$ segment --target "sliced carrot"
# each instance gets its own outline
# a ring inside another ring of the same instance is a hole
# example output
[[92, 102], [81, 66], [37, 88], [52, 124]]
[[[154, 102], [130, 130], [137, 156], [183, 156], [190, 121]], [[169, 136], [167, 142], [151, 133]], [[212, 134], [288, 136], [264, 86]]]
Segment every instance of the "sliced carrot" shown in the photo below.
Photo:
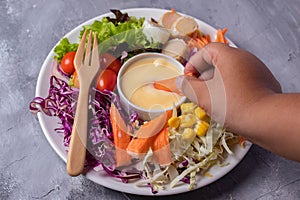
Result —
[[199, 38], [203, 36], [203, 35], [199, 29], [197, 30], [196, 30], [192, 36], [192, 38]]
[[73, 76], [73, 83], [74, 87], [79, 88], [79, 82], [76, 70], [75, 71], [72, 76]]
[[244, 137], [240, 137], [239, 140], [239, 145], [244, 148], [245, 146], [246, 139]]
[[157, 136], [155, 139], [152, 149], [153, 149], [154, 156], [153, 154], [154, 163], [155, 162], [161, 165], [167, 165], [171, 163], [172, 162], [170, 150], [169, 144], [168, 133], [168, 129], [166, 126]]
[[204, 36], [207, 42], [210, 43], [211, 41], [210, 35], [208, 34]]
[[228, 44], [228, 42], [225, 37], [225, 33], [227, 32], [227, 28], [222, 29], [224, 30], [218, 29], [217, 32], [216, 38], [215, 42], [219, 42], [223, 43]]
[[180, 95], [183, 95], [181, 91], [178, 88], [177, 90], [176, 81], [176, 77], [168, 79], [167, 79], [156, 81], [153, 83], [154, 88], [158, 89], [159, 90], [167, 91], [168, 92], [172, 92], [176, 93]]
[[131, 140], [127, 148], [127, 152], [131, 155], [138, 158], [141, 158], [148, 152], [149, 148], [153, 148], [152, 147], [156, 138], [161, 131], [166, 125], [168, 120], [172, 115], [172, 111], [167, 111], [161, 115], [145, 124], [140, 127], [136, 134], [136, 137]]
[[204, 35], [202, 36], [202, 35], [195, 38], [190, 39], [188, 43], [188, 45], [191, 49], [196, 48], [199, 50], [205, 46], [207, 44], [211, 42], [210, 37], [210, 35]]
[[216, 35], [215, 43], [216, 42], [221, 42], [221, 39], [222, 35], [221, 37], [222, 33], [221, 29], [218, 29]]
[[112, 105], [111, 103], [110, 114], [110, 118], [112, 126], [113, 136], [114, 140], [114, 144], [116, 149], [115, 153], [116, 167], [122, 166], [130, 164], [131, 160], [131, 156], [127, 154], [126, 148], [130, 142], [130, 136], [126, 131], [126, 125], [119, 112], [113, 103]]
[[187, 42], [187, 44], [192, 51], [195, 47], [198, 51], [200, 49], [200, 45], [198, 44], [196, 39], [193, 38], [191, 39]]

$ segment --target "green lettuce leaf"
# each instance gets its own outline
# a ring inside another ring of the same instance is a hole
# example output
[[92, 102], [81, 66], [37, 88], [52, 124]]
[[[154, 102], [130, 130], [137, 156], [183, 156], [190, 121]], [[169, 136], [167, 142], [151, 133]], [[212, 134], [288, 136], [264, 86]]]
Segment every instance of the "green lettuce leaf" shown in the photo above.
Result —
[[102, 53], [106, 52], [112, 49], [117, 47], [118, 45], [126, 43], [127, 45], [126, 52], [134, 51], [138, 49], [160, 48], [160, 43], [155, 43], [149, 42], [145, 36], [142, 31], [142, 26], [145, 18], [141, 18], [137, 19], [136, 17], [132, 17], [127, 21], [123, 22], [119, 22], [115, 24], [107, 19], [108, 18], [103, 18], [102, 21], [96, 21], [92, 24], [88, 26], [84, 26], [84, 28], [80, 34], [80, 38], [81, 38], [85, 30], [96, 32], [97, 34], [99, 46], [99, 52]]
[[60, 63], [62, 59], [65, 54], [71, 51], [77, 51], [78, 45], [77, 43], [71, 44], [67, 38], [63, 38], [57, 46], [55, 47], [54, 52], [56, 55], [54, 56], [54, 60], [55, 59]]
[[[88, 33], [91, 31], [96, 32], [98, 40], [99, 46], [99, 54], [110, 51], [113, 52], [117, 49], [120, 50], [119, 46], [121, 46], [123, 51], [132, 52], [139, 52], [144, 51], [147, 49], [160, 49], [162, 44], [148, 41], [146, 37], [142, 31], [142, 28], [145, 18], [140, 18], [138, 19], [132, 15], [128, 20], [126, 12], [115, 19], [108, 18], [104, 18], [100, 21], [96, 20], [91, 25], [83, 26], [83, 28], [80, 32], [80, 39], [86, 29]], [[78, 44], [71, 44], [67, 38], [63, 38], [57, 46], [55, 47], [54, 52], [57, 55], [53, 58], [60, 62], [65, 54], [71, 51], [76, 51], [78, 47]], [[120, 54], [120, 52], [116, 52], [114, 53]]]

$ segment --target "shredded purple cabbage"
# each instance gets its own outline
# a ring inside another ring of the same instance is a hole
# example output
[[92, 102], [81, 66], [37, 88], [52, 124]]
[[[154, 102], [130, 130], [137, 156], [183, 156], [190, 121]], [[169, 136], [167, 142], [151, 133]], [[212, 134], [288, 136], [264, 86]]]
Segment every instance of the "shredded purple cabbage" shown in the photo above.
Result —
[[[109, 176], [120, 179], [122, 182], [126, 183], [130, 180], [139, 179], [145, 179], [141, 171], [136, 170], [131, 172], [126, 172], [115, 168], [114, 154], [115, 150], [109, 112], [111, 104], [113, 102], [124, 120], [131, 124], [139, 119], [137, 113], [132, 111], [127, 114], [122, 109], [120, 101], [118, 97], [114, 92], [108, 91], [101, 92], [93, 88], [92, 91], [93, 96], [91, 104], [92, 109], [91, 110], [92, 117], [90, 120], [89, 135], [87, 145], [87, 152], [84, 173], [94, 168], [101, 167]], [[69, 146], [72, 129], [79, 91], [78, 89], [70, 87], [65, 81], [51, 75], [50, 80], [50, 86], [48, 96], [45, 98], [39, 97], [35, 97], [30, 104], [30, 112], [35, 113], [42, 112], [49, 116], [55, 116], [59, 118], [60, 127], [55, 129], [56, 132], [65, 136], [63, 142], [65, 147]], [[150, 187], [153, 194], [158, 192], [149, 182], [146, 186]], [[180, 181], [190, 184], [190, 177], [185, 177]], [[182, 167], [186, 167], [188, 163], [186, 160], [180, 163]]]
[[40, 112], [40, 111], [44, 113], [49, 116], [57, 116], [60, 120], [61, 127], [54, 130], [64, 135], [64, 145], [67, 146], [69, 145], [72, 128], [76, 106], [76, 102], [78, 97], [78, 90], [73, 89], [65, 82], [59, 79], [54, 76], [51, 76], [50, 81], [50, 86], [48, 96], [45, 98], [39, 97], [35, 97], [30, 104], [30, 111], [34, 113]]
[[[136, 113], [130, 113], [129, 116], [125, 116], [121, 107], [120, 101], [117, 95], [110, 91], [106, 91], [102, 92], [95, 89], [92, 89], [94, 97], [91, 103], [91, 113], [93, 117], [91, 118], [90, 125], [89, 138], [87, 144], [87, 151], [85, 167], [85, 172], [95, 167], [100, 166], [107, 172], [107, 174], [116, 178], [120, 178], [125, 183], [127, 180], [140, 177], [140, 173], [137, 172], [133, 173], [127, 173], [116, 170], [114, 164], [115, 164], [114, 155], [115, 148], [113, 142], [113, 136], [111, 128], [110, 115], [109, 111], [110, 109], [111, 103], [114, 103], [122, 116], [127, 121], [135, 121], [138, 117]], [[29, 107], [31, 112], [34, 113], [42, 112], [49, 116], [55, 116], [59, 118], [60, 127], [55, 129], [56, 132], [64, 135], [64, 139], [63, 143], [67, 148], [69, 145], [77, 102], [79, 90], [71, 87], [64, 81], [54, 76], [50, 76], [50, 86], [48, 95], [46, 98], [36, 97], [32, 100]]]
[[189, 184], [190, 184], [190, 177], [188, 176], [183, 178], [182, 177], [181, 182], [183, 182]]
[[182, 161], [181, 164], [180, 162], [178, 167], [181, 168], [187, 167], [189, 163], [188, 160], [186, 160]]
[[124, 172], [117, 170], [110, 169], [110, 168], [102, 164], [102, 167], [106, 173], [113, 177], [121, 179], [122, 182], [127, 183], [131, 179], [140, 179], [142, 177], [142, 173], [140, 172], [131, 172], [133, 173], [128, 172]]
[[53, 67], [52, 72], [57, 71], [59, 73], [63, 76], [70, 78], [71, 75], [67, 73], [65, 73], [62, 69], [61, 65], [56, 61], [53, 62]]

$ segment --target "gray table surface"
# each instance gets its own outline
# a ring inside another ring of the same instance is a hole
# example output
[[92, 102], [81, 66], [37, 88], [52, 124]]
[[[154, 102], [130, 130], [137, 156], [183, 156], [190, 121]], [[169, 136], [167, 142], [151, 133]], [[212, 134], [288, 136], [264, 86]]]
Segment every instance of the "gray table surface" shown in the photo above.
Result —
[[[91, 18], [107, 12], [112, 8], [120, 9], [137, 7], [174, 8], [178, 11], [192, 15], [216, 27], [228, 27], [228, 35], [239, 47], [246, 49], [255, 54], [264, 61], [281, 83], [285, 92], [300, 92], [300, 0], [249, 0], [218, 0], [214, 1], [184, 0], [91, 0], [87, 1], [33, 0], [22, 1], [14, 0], [0, 0], [0, 131], [0, 199], [137, 199], [149, 199], [154, 197], [145, 197], [122, 193], [98, 185], [88, 180], [83, 176], [72, 178], [68, 176], [65, 170], [65, 163], [61, 160], [48, 143], [41, 129], [36, 116], [31, 114], [28, 109], [29, 103], [35, 94], [36, 83], [39, 71], [44, 60], [51, 49], [65, 34], [81, 23]], [[183, 194], [164, 197], [155, 197], [163, 199], [300, 199], [300, 164], [280, 157], [254, 145], [240, 164], [224, 177], [217, 181], [203, 188]]]

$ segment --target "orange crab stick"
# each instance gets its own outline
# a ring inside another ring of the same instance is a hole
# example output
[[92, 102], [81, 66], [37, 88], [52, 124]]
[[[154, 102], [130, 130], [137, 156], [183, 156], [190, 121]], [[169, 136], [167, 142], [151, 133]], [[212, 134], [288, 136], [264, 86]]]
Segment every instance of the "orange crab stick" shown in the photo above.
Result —
[[153, 144], [156, 137], [156, 135], [153, 136], [148, 138], [132, 138], [132, 139], [129, 144], [126, 150], [128, 154], [135, 158], [142, 158], [145, 156], [149, 149]]
[[[183, 96], [183, 93], [178, 89], [176, 85], [176, 81], [177, 77], [173, 77], [168, 79], [160, 80], [153, 82], [153, 86], [155, 89], [162, 90], [168, 92], [173, 92], [179, 95]], [[191, 72], [184, 72], [184, 75], [187, 76], [193, 76], [195, 75]]]
[[126, 129], [127, 129], [126, 125], [119, 112], [113, 103], [112, 105], [111, 103], [110, 114], [110, 118], [112, 126], [113, 136], [114, 140], [114, 144], [116, 149], [115, 153], [116, 167], [127, 165], [131, 163], [131, 156], [127, 154], [126, 149], [130, 142], [130, 136], [127, 132]]
[[137, 131], [136, 136], [136, 137], [131, 140], [127, 148], [127, 152], [134, 157], [141, 158], [148, 152], [149, 148], [153, 148], [154, 143], [162, 129], [164, 129], [166, 125], [168, 120], [172, 115], [172, 111], [168, 111], [154, 119], [141, 126], [141, 128]]
[[156, 135], [164, 128], [168, 121], [168, 120], [172, 115], [172, 111], [170, 110], [171, 111], [167, 111], [157, 117], [146, 123], [141, 126], [138, 131], [137, 131], [135, 136], [138, 138], [149, 138]]
[[153, 149], [153, 158], [154, 162], [159, 164], [163, 166], [168, 165], [171, 163], [172, 163], [171, 155], [169, 145], [168, 132], [168, 128], [166, 127], [162, 129], [162, 130], [157, 136], [155, 139], [152, 149]]
[[176, 77], [172, 77], [174, 78], [167, 79], [156, 81], [153, 83], [154, 88], [160, 90], [162, 90], [168, 92], [172, 92], [176, 93], [180, 95], [183, 95], [181, 91], [177, 89], [176, 84]]

